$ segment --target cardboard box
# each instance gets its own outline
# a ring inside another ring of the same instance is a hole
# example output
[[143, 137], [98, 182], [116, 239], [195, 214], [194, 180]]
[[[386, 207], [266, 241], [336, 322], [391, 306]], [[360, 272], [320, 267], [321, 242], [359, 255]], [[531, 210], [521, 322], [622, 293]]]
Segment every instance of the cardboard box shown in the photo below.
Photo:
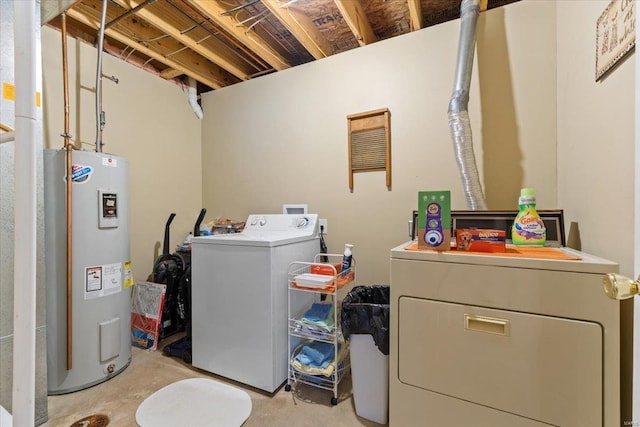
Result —
[[451, 241], [451, 205], [450, 190], [443, 191], [420, 191], [418, 205], [418, 249], [429, 249], [441, 251], [449, 250]]
[[480, 252], [505, 252], [506, 248], [505, 244], [506, 232], [502, 230], [482, 229], [456, 229], [456, 249], [458, 250]]

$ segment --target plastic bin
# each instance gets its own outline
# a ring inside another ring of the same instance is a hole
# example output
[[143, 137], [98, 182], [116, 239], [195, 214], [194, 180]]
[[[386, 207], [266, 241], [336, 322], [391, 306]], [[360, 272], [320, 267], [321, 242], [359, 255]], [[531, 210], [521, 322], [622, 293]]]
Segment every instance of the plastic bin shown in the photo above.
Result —
[[358, 416], [382, 424], [387, 424], [388, 420], [389, 358], [389, 313], [390, 291], [388, 285], [374, 285], [372, 286], [356, 286], [347, 295], [342, 302], [341, 325], [344, 337], [350, 341], [351, 368], [354, 404]]

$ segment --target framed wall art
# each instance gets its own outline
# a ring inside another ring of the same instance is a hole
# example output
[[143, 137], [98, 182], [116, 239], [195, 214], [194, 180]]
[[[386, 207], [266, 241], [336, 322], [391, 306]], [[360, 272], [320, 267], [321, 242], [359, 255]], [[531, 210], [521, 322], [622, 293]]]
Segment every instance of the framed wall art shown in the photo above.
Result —
[[596, 67], [595, 78], [597, 82], [607, 73], [621, 60], [630, 52], [635, 48], [635, 0], [612, 0], [597, 21], [596, 36]]

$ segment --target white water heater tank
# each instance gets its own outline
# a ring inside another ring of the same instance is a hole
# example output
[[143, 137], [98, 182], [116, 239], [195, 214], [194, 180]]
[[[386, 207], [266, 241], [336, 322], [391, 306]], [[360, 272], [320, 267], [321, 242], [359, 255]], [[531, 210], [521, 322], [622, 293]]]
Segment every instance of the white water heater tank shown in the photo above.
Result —
[[[125, 159], [107, 154], [90, 151], [72, 151], [72, 282], [70, 322], [67, 322], [66, 189], [66, 150], [44, 150], [46, 296], [47, 300], [47, 361], [48, 393], [52, 395], [77, 391], [110, 379], [126, 368], [131, 360], [130, 321], [130, 302], [133, 279], [131, 271], [129, 239], [129, 165]], [[69, 370], [68, 355], [69, 347], [71, 357]]]

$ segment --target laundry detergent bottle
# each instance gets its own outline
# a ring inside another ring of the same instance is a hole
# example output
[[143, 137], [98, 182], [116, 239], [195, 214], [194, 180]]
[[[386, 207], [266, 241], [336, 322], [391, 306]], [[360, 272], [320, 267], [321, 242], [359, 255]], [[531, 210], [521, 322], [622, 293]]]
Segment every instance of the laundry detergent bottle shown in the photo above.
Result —
[[536, 210], [536, 200], [534, 190], [530, 188], [522, 188], [519, 200], [519, 212], [514, 221], [512, 228], [512, 243], [516, 245], [544, 246], [546, 242], [546, 229], [543, 222]]

